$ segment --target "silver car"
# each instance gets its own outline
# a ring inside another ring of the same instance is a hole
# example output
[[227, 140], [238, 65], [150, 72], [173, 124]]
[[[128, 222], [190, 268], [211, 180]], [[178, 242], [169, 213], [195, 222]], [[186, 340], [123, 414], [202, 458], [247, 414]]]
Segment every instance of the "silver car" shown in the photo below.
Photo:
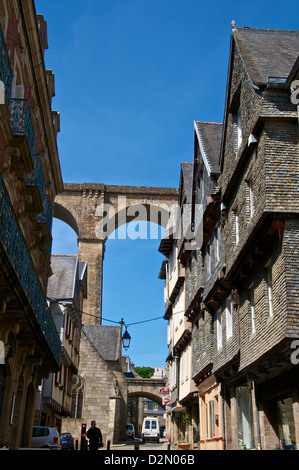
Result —
[[39, 426], [35, 426], [33, 427], [31, 447], [34, 448], [47, 448], [53, 450], [61, 450], [60, 439], [59, 433], [57, 429], [53, 427]]

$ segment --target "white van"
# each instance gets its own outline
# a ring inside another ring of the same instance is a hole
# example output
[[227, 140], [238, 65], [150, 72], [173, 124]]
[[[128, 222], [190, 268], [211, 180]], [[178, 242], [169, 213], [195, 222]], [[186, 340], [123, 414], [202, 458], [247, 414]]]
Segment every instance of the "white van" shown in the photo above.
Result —
[[132, 439], [133, 440], [135, 438], [135, 434], [134, 425], [130, 423], [129, 422], [126, 426], [126, 431], [127, 437]]
[[142, 431], [142, 439], [144, 443], [147, 440], [155, 440], [159, 442], [160, 433], [160, 429], [159, 422], [157, 418], [147, 417], [148, 418], [144, 418], [143, 422]]

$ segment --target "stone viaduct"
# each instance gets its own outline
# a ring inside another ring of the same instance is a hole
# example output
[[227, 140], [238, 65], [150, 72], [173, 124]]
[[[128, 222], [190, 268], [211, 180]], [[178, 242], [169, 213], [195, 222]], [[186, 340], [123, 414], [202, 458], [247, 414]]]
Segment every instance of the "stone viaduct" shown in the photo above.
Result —
[[166, 377], [157, 379], [153, 378], [143, 379], [145, 378], [139, 378], [133, 377], [135, 378], [127, 378], [128, 393], [128, 397], [145, 397], [150, 399], [158, 403], [159, 405], [164, 407], [162, 400], [163, 395], [159, 391], [160, 388], [165, 388], [167, 380]]
[[89, 313], [83, 319], [83, 324], [102, 324], [102, 293], [103, 263], [106, 239], [119, 227], [129, 222], [136, 221], [146, 221], [153, 222], [165, 228], [170, 224], [174, 208], [178, 202], [178, 189], [168, 188], [117, 186], [100, 184], [64, 184], [64, 191], [55, 198], [54, 217], [64, 221], [76, 232], [78, 239], [78, 253], [82, 261], [88, 262], [88, 273], [87, 298], [84, 302], [84, 311]]

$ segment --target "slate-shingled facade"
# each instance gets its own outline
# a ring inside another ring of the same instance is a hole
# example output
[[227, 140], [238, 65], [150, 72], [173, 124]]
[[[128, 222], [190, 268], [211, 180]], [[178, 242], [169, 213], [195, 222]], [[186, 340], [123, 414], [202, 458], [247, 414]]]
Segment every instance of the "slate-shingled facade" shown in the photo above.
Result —
[[[201, 246], [188, 253], [182, 249], [180, 261], [185, 265], [186, 316], [192, 323], [192, 357], [193, 379], [199, 393], [200, 421], [200, 449], [280, 449], [298, 448], [299, 440], [298, 349], [299, 329], [298, 276], [299, 228], [298, 207], [299, 147], [298, 102], [294, 102], [294, 80], [298, 78], [299, 31], [262, 30], [233, 27], [232, 31], [224, 118], [223, 125], [195, 122], [195, 151], [192, 198], [193, 216], [196, 204], [203, 203]], [[211, 134], [203, 133], [208, 129], [212, 129]]]

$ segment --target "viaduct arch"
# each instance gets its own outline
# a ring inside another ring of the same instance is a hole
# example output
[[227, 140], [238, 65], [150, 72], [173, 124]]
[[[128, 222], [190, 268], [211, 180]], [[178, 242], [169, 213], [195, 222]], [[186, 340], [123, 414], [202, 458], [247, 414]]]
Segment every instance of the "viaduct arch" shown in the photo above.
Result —
[[167, 378], [158, 378], [160, 379], [150, 378], [146, 379], [142, 378], [138, 378], [134, 377], [135, 378], [127, 378], [128, 393], [128, 397], [143, 397], [148, 398], [158, 403], [160, 406], [165, 407], [165, 406], [162, 402], [162, 394], [160, 393], [160, 389], [166, 386]]
[[154, 222], [166, 228], [172, 224], [172, 216], [178, 203], [179, 191], [175, 188], [163, 188], [107, 185], [101, 184], [86, 183], [82, 184], [64, 184], [64, 191], [55, 197], [53, 216], [70, 225], [78, 236], [78, 253], [81, 260], [88, 263], [87, 298], [83, 309], [90, 314], [82, 318], [85, 325], [102, 323], [102, 296], [103, 264], [106, 240], [115, 230], [125, 223], [133, 221], [143, 221]]

